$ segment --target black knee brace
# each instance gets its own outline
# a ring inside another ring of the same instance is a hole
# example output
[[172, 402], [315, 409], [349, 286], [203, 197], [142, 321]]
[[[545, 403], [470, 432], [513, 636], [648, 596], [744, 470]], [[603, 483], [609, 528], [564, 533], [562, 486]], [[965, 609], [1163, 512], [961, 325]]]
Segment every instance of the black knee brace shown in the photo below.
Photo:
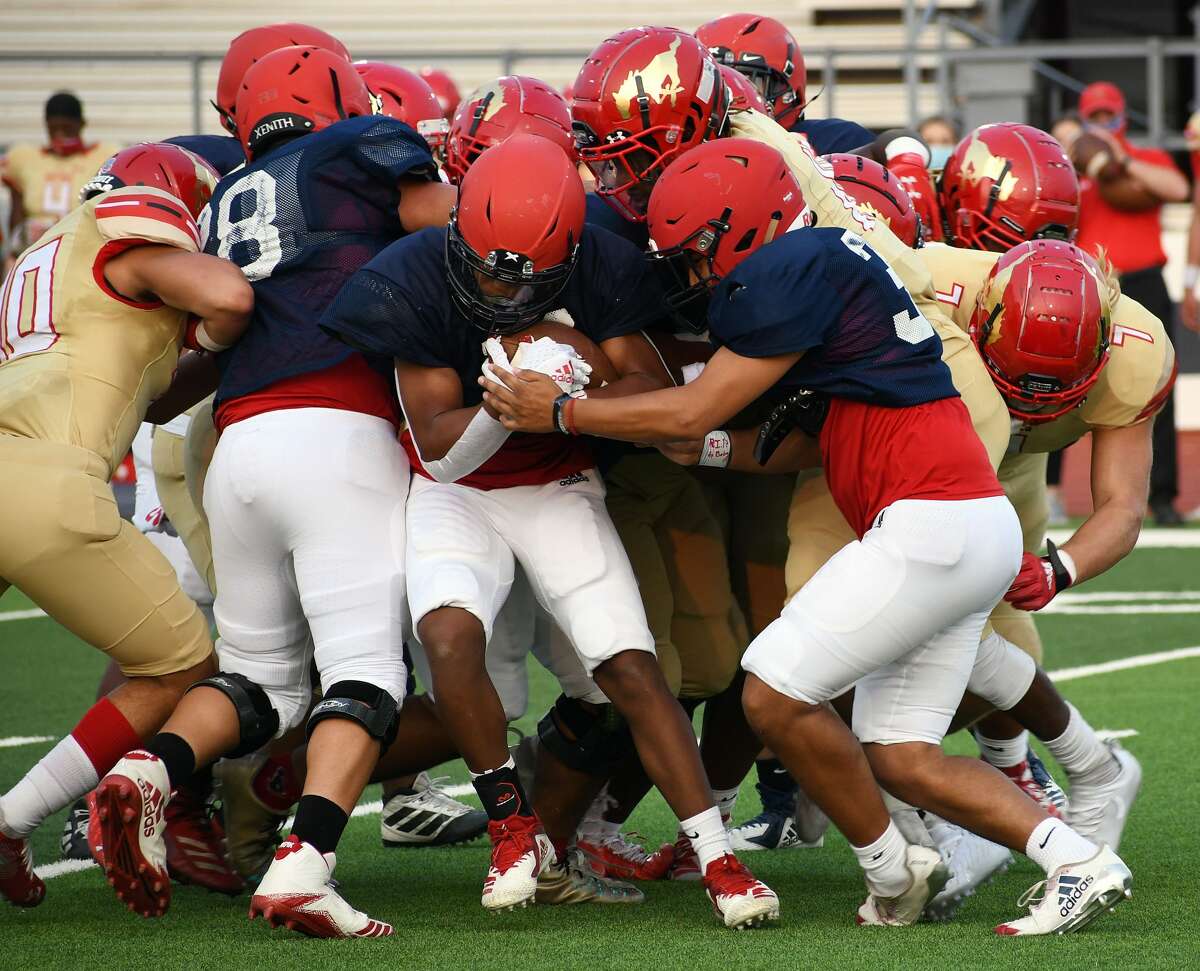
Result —
[[627, 724], [611, 703], [601, 706], [593, 711], [577, 700], [561, 694], [551, 709], [538, 724], [539, 739], [549, 752], [570, 768], [593, 775], [602, 776], [610, 774], [633, 749], [632, 738]]
[[239, 744], [235, 750], [225, 753], [226, 757], [235, 758], [252, 753], [274, 738], [279, 726], [279, 716], [263, 688], [243, 675], [234, 673], [220, 673], [196, 682], [188, 690], [201, 686], [213, 688], [222, 692], [234, 706], [239, 724]]
[[371, 737], [381, 742], [382, 750], [386, 751], [394, 739], [398, 728], [399, 706], [389, 692], [377, 686], [361, 681], [342, 681], [331, 686], [322, 699], [313, 709], [307, 721], [306, 734], [310, 737], [316, 725], [326, 718], [343, 718], [358, 722]]

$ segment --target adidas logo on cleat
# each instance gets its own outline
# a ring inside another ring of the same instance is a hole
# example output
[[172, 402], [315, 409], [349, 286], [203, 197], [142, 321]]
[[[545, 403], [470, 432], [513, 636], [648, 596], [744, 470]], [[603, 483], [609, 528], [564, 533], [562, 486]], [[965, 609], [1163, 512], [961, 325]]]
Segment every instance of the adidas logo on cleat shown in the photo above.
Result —
[[1066, 875], [1060, 878], [1058, 892], [1060, 911], [1060, 916], [1064, 918], [1068, 917], [1094, 881], [1094, 876], [1080, 877]]

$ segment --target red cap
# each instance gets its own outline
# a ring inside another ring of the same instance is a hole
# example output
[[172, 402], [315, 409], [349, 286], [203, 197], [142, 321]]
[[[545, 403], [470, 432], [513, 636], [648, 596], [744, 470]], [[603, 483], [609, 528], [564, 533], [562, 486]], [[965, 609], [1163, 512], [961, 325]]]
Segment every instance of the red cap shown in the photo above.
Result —
[[1082, 117], [1086, 120], [1099, 111], [1109, 111], [1116, 115], [1124, 114], [1126, 106], [1125, 96], [1115, 84], [1105, 81], [1099, 81], [1089, 85], [1082, 91], [1079, 101], [1079, 111]]

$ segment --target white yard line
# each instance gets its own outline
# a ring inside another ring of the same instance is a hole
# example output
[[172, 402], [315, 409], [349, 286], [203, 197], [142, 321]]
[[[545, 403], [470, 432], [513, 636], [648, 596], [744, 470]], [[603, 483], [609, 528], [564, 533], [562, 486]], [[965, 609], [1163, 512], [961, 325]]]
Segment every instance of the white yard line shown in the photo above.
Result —
[[1167, 651], [1157, 652], [1118, 659], [1111, 661], [1048, 672], [1051, 679], [1057, 682], [1069, 681], [1118, 671], [1159, 664], [1187, 658], [1200, 657], [1200, 645]]
[[1106, 605], [1090, 604], [1058, 604], [1053, 601], [1040, 611], [1045, 614], [1070, 615], [1132, 615], [1155, 614], [1187, 614], [1200, 613], [1200, 603]]
[[[1137, 542], [1137, 549], [1180, 548], [1200, 548], [1200, 530], [1184, 528], [1173, 529], [1163, 528], [1143, 528]], [[1061, 544], [1072, 536], [1074, 529], [1050, 529], [1046, 535], [1057, 544]]]
[[1096, 731], [1096, 736], [1102, 740], [1119, 739], [1137, 736], [1140, 733], [1135, 729], [1123, 729], [1119, 730], [1101, 729]]
[[1068, 590], [1057, 596], [1052, 603], [1090, 603], [1112, 601], [1138, 602], [1143, 601], [1200, 601], [1200, 590], [1178, 591], [1103, 591], [1093, 592], [1089, 591], [1079, 592]]
[[[1050, 672], [1050, 677], [1057, 681], [1067, 681], [1132, 668], [1159, 664], [1185, 658], [1200, 657], [1200, 646], [1135, 656], [1103, 663]], [[45, 881], [64, 875], [94, 868], [96, 863], [89, 861], [63, 860], [35, 868], [35, 873]], [[382, 811], [382, 801], [377, 800], [358, 805], [352, 812], [353, 817], [377, 815]], [[454, 797], [471, 794], [474, 790], [472, 784], [460, 784], [446, 787], [445, 792]], [[1103, 731], [1098, 734], [1106, 738], [1121, 738], [1136, 735], [1137, 731], [1132, 729]]]
[[16, 621], [42, 618], [47, 616], [44, 611], [38, 608], [6, 612], [0, 613], [0, 622], [9, 621]]
[[55, 736], [40, 736], [17, 736], [0, 738], [0, 748], [8, 748], [47, 742], [55, 740]]

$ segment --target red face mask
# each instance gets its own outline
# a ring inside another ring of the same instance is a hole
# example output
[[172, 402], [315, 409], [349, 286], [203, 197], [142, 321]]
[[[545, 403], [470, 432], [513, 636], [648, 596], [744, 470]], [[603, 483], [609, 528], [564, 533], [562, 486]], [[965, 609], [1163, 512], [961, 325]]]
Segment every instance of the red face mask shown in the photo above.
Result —
[[60, 156], [68, 156], [82, 152], [85, 148], [84, 142], [81, 136], [68, 137], [58, 136], [52, 136], [49, 141], [51, 150], [56, 154]]

